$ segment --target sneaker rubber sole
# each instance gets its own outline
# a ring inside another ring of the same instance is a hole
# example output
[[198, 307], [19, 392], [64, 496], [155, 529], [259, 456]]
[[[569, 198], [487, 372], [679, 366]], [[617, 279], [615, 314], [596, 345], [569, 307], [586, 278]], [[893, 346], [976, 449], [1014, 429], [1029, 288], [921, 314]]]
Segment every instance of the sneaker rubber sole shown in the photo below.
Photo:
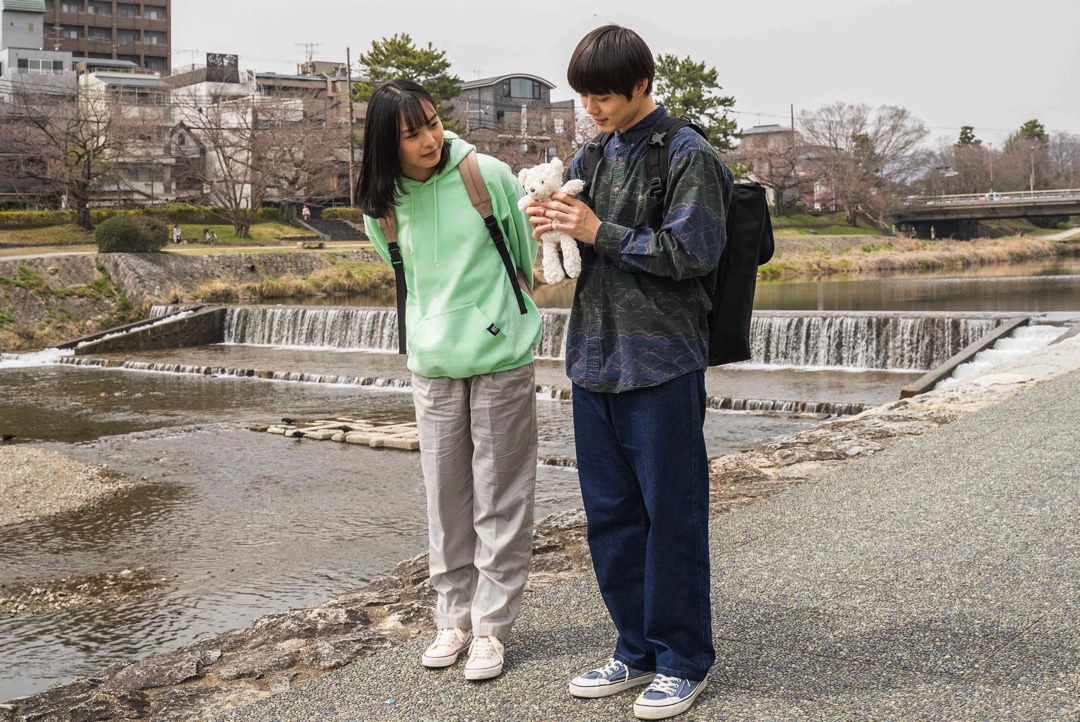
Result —
[[688, 710], [694, 703], [707, 684], [704, 679], [688, 697], [680, 701], [659, 706], [645, 705], [635, 702], [633, 710], [634, 714], [638, 719], [653, 720], [664, 719], [678, 715]]
[[593, 699], [605, 697], [619, 693], [634, 687], [651, 683], [655, 676], [654, 672], [633, 677], [622, 682], [593, 686], [584, 686], [575, 684], [573, 680], [569, 683], [569, 691], [570, 695], [581, 698]]
[[457, 661], [461, 653], [461, 651], [450, 656], [438, 657], [428, 657], [426, 654], [422, 656], [422, 665], [427, 668], [438, 669], [453, 666]]
[[503, 664], [497, 665], [499, 666], [480, 669], [473, 669], [465, 668], [464, 673], [465, 679], [471, 681], [479, 681], [494, 678], [500, 675], [503, 670]]

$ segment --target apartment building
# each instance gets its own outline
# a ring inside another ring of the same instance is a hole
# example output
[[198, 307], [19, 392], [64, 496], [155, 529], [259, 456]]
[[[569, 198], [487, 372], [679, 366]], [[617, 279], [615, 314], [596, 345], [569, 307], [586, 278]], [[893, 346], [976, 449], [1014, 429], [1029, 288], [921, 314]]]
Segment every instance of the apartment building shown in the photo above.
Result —
[[153, 0], [146, 2], [127, 0], [45, 0], [45, 49], [70, 51], [76, 59], [105, 59], [129, 61], [144, 69], [167, 75], [171, 70], [171, 0]]
[[554, 84], [537, 76], [520, 73], [461, 82], [461, 94], [453, 100], [454, 116], [461, 124], [467, 137], [480, 151], [499, 157], [516, 169], [558, 156], [568, 159], [573, 149], [575, 121], [574, 101], [551, 101], [551, 94]]

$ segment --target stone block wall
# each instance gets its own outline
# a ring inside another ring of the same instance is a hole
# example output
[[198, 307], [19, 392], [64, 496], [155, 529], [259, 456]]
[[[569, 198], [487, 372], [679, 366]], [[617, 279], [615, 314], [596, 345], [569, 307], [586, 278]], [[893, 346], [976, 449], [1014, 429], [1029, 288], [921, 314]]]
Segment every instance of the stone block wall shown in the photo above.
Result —
[[81, 346], [74, 342], [74, 355], [83, 355], [105, 353], [127, 353], [151, 350], [198, 346], [220, 343], [223, 339], [226, 308], [212, 307], [182, 318], [155, 325], [145, 325], [117, 335], [108, 334], [99, 340], [92, 340]]

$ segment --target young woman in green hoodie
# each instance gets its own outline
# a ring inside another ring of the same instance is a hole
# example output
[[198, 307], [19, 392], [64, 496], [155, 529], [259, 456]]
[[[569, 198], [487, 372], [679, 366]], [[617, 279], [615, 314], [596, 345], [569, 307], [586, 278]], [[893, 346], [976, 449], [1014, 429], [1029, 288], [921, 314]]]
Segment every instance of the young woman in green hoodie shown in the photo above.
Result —
[[[427, 497], [430, 579], [438, 594], [436, 617], [438, 634], [421, 659], [425, 667], [450, 667], [468, 645], [470, 654], [464, 672], [468, 680], [488, 679], [502, 673], [504, 642], [518, 613], [531, 558], [537, 446], [535, 379], [531, 351], [541, 338], [541, 318], [530, 297], [524, 296], [526, 312], [521, 314], [514, 286], [479, 212], [474, 208], [458, 165], [475, 148], [442, 127], [434, 98], [417, 83], [399, 79], [382, 84], [370, 98], [366, 116], [358, 197], [368, 235], [381, 258], [391, 264], [390, 251], [378, 219], [394, 218], [406, 283], [406, 343]], [[537, 248], [527, 218], [516, 208], [523, 191], [510, 167], [495, 158], [477, 154], [477, 160], [512, 261], [525, 283], [530, 285]]]

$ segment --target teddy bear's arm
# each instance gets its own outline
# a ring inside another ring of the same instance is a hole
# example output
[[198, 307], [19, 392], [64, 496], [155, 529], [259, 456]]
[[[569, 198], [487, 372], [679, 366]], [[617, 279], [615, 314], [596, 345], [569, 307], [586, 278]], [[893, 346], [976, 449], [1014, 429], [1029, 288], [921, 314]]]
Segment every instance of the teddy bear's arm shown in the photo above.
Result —
[[562, 192], [572, 196], [576, 195], [584, 190], [584, 182], [579, 179], [573, 179], [564, 184], [561, 189]]
[[532, 201], [532, 197], [525, 195], [518, 199], [517, 205], [520, 211], [524, 211]]

